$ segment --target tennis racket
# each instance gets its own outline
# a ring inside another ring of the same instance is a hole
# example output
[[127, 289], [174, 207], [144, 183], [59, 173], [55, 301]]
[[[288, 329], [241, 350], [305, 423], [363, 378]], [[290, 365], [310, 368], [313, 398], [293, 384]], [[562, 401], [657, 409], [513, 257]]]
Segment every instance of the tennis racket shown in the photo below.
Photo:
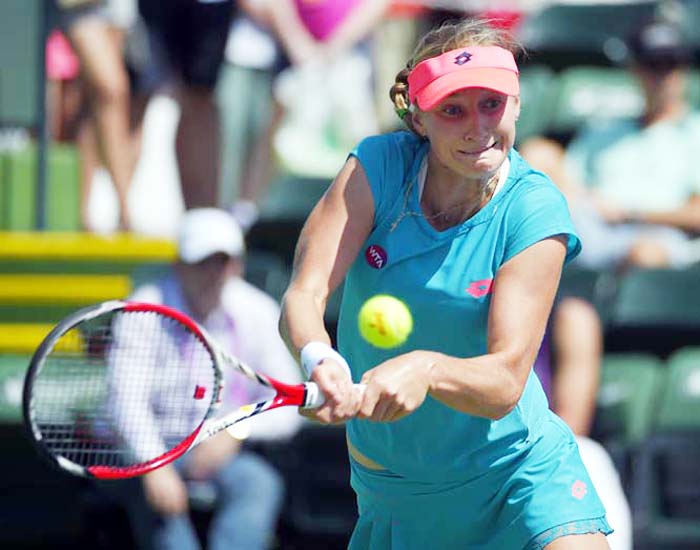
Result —
[[[23, 404], [24, 421], [30, 436], [42, 454], [61, 469], [79, 476], [103, 479], [118, 479], [139, 476], [173, 461], [201, 442], [240, 421], [270, 410], [285, 406], [312, 408], [320, 406], [325, 399], [314, 382], [289, 385], [257, 372], [223, 350], [196, 322], [177, 310], [161, 305], [121, 301], [110, 301], [82, 309], [65, 318], [47, 335], [33, 356], [24, 381]], [[222, 416], [216, 415], [225, 391], [238, 392], [236, 403], [250, 403]], [[246, 399], [262, 392], [275, 394], [255, 402]]]

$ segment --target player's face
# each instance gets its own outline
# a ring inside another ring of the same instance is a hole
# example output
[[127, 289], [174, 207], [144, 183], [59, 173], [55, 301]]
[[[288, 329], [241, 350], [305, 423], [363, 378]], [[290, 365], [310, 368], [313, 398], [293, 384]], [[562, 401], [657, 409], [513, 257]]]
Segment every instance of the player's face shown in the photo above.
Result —
[[432, 157], [444, 167], [462, 177], [470, 179], [482, 179], [495, 173], [504, 161], [515, 140], [515, 124], [520, 112], [520, 98], [481, 88], [470, 88], [451, 94], [431, 111], [414, 113], [414, 121], [419, 132], [430, 140]]

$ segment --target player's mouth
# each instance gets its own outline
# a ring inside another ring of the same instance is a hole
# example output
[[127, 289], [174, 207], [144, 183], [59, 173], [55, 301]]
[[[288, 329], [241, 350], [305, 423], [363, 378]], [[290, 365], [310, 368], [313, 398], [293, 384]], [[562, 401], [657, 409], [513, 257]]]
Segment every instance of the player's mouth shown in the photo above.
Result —
[[458, 153], [469, 156], [476, 156], [481, 154], [497, 146], [499, 141], [494, 141], [493, 143], [487, 146], [483, 146], [473, 150], [459, 150]]

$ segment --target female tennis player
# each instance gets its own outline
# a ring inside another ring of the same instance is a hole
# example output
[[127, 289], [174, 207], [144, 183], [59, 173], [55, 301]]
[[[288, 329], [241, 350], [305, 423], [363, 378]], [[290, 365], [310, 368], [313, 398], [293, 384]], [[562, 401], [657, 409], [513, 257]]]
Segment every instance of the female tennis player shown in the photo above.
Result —
[[[564, 264], [581, 250], [563, 196], [545, 175], [530, 168], [513, 148], [516, 122], [520, 109], [518, 70], [509, 37], [482, 20], [471, 19], [438, 27], [423, 37], [406, 69], [398, 74], [390, 95], [409, 130], [367, 138], [358, 145], [305, 224], [297, 248], [293, 278], [284, 298], [281, 329], [289, 347], [301, 355], [301, 363], [328, 399], [311, 417], [325, 423], [346, 421], [353, 485], [358, 498], [359, 518], [350, 542], [350, 549], [604, 549], [611, 530], [569, 428], [550, 411], [540, 383], [532, 369]], [[357, 314], [365, 299], [380, 292], [393, 295], [406, 302], [414, 317], [414, 330], [404, 345], [388, 350], [374, 347], [359, 336]], [[322, 320], [329, 293], [345, 280], [338, 330], [339, 352], [333, 350]], [[353, 380], [367, 385], [364, 392], [352, 388]]]

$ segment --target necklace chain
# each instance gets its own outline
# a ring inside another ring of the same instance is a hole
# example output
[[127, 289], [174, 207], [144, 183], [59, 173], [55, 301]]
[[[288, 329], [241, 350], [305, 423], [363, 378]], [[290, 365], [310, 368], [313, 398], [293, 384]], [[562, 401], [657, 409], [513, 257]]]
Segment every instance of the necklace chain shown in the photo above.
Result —
[[[447, 227], [450, 223], [454, 224], [454, 220], [452, 220], [448, 213], [458, 208], [463, 207], [472, 201], [466, 200], [435, 213], [427, 215], [421, 210], [417, 212], [413, 211], [407, 209], [411, 190], [415, 180], [412, 180], [405, 194], [403, 207], [401, 213], [391, 226], [390, 231], [393, 231], [405, 217], [415, 216], [422, 217], [428, 221], [438, 220]], [[499, 180], [499, 171], [491, 177], [482, 190], [481, 196], [477, 203], [467, 212], [462, 211], [460, 217], [462, 221], [473, 216], [482, 206], [485, 200], [489, 200], [493, 196]]]

